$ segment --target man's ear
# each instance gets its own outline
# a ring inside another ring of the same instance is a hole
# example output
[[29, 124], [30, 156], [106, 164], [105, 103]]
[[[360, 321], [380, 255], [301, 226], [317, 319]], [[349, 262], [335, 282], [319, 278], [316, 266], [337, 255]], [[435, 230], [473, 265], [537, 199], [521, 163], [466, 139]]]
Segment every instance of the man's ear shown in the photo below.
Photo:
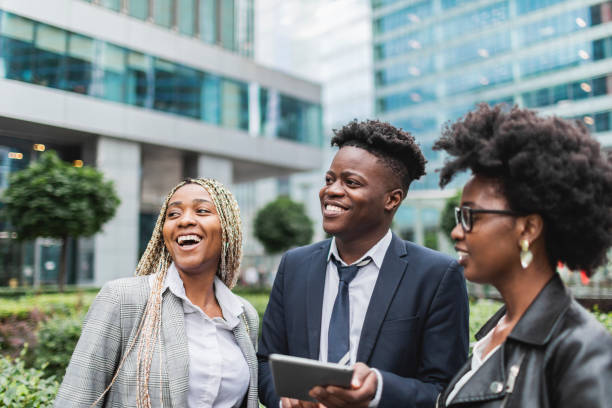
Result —
[[385, 210], [390, 212], [394, 212], [399, 206], [404, 198], [404, 191], [400, 188], [396, 188], [388, 192], [387, 191], [385, 202]]

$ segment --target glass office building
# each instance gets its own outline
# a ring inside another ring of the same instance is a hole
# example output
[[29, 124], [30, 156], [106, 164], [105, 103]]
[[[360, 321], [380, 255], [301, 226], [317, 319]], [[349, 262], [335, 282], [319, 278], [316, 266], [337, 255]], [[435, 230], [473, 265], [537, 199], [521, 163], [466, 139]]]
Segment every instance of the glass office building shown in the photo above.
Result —
[[[433, 170], [440, 167], [443, 156], [430, 149], [445, 122], [462, 116], [480, 102], [514, 104], [535, 109], [545, 113], [581, 120], [605, 146], [612, 147], [612, 1], [526, 0], [372, 0], [373, 13], [375, 104], [377, 116], [412, 132], [422, 147], [428, 161], [428, 175], [414, 185], [408, 199], [396, 218], [398, 223], [413, 231], [422, 243], [428, 232], [436, 230], [441, 205], [446, 195], [438, 189], [438, 174]], [[463, 184], [463, 180], [457, 180], [455, 186]]]
[[[99, 285], [112, 278], [131, 275], [139, 255], [147, 241], [160, 204], [168, 189], [186, 176], [209, 176], [231, 184], [319, 168], [321, 160], [322, 130], [319, 85], [260, 65], [253, 60], [253, 0], [46, 0], [40, 3], [9, 0], [0, 4], [0, 134], [0, 191], [8, 185], [10, 173], [25, 167], [45, 149], [55, 149], [63, 159], [95, 166], [114, 182], [122, 203], [115, 218], [94, 238], [70, 242], [68, 283]], [[58, 242], [43, 239], [24, 245], [17, 244], [6, 225], [0, 223], [0, 286], [12, 279], [27, 284], [53, 282], [57, 274]]]

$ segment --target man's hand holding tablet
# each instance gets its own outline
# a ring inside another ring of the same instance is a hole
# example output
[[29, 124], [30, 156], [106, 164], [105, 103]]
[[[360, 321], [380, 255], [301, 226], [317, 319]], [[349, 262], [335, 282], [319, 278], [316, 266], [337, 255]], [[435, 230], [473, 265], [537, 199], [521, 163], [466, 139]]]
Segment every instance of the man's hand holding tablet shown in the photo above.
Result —
[[270, 358], [270, 365], [277, 394], [281, 397], [281, 408], [314, 408], [319, 406], [334, 407], [367, 407], [376, 394], [377, 386], [377, 374], [363, 363], [358, 363], [352, 368], [337, 364], [321, 362], [314, 360], [284, 355], [272, 354]]

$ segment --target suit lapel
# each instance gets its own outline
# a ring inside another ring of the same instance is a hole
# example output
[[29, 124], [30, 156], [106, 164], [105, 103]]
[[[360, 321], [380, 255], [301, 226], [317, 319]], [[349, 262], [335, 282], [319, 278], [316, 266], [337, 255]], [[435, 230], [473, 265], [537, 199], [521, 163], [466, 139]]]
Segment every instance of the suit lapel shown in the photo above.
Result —
[[311, 257], [306, 260], [307, 269], [307, 277], [306, 282], [307, 286], [306, 301], [307, 320], [309, 355], [310, 359], [318, 359], [320, 342], [322, 308], [325, 280], [327, 265], [327, 257], [329, 249], [332, 240], [327, 240], [317, 250], [313, 252]]
[[371, 354], [387, 311], [394, 297], [400, 282], [404, 275], [408, 265], [408, 260], [403, 258], [406, 254], [405, 244], [393, 233], [393, 238], [385, 256], [370, 300], [364, 321], [358, 348], [357, 357], [357, 361], [366, 362], [369, 360]]
[[246, 321], [244, 312], [240, 317], [239, 324], [233, 329], [234, 337], [244, 356], [249, 368], [250, 376], [249, 387], [247, 397], [245, 398], [246, 402], [246, 407], [257, 407], [257, 404], [253, 404], [252, 401], [257, 401], [257, 360], [254, 347], [247, 331]]
[[164, 349], [163, 354], [168, 376], [170, 395], [173, 407], [182, 407], [187, 405], [188, 377], [188, 371], [189, 357], [188, 344], [184, 322], [184, 313], [182, 303], [180, 299], [172, 294], [169, 289], [163, 294], [162, 311], [162, 325], [163, 345]]

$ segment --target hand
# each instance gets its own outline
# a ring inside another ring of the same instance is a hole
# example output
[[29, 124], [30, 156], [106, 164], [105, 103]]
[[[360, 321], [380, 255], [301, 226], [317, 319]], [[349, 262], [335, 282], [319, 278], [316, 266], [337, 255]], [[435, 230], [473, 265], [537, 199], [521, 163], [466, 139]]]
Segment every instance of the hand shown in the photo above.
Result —
[[354, 367], [354, 373], [351, 382], [351, 389], [347, 389], [335, 386], [325, 386], [327, 387], [318, 386], [309, 391], [309, 395], [314, 398], [326, 407], [331, 408], [356, 407], [367, 408], [370, 402], [375, 396], [377, 388], [377, 377], [376, 373], [363, 363], [356, 363]]
[[321, 407], [321, 404], [289, 398], [285, 397], [281, 398], [281, 407], [284, 408], [314, 408]]

